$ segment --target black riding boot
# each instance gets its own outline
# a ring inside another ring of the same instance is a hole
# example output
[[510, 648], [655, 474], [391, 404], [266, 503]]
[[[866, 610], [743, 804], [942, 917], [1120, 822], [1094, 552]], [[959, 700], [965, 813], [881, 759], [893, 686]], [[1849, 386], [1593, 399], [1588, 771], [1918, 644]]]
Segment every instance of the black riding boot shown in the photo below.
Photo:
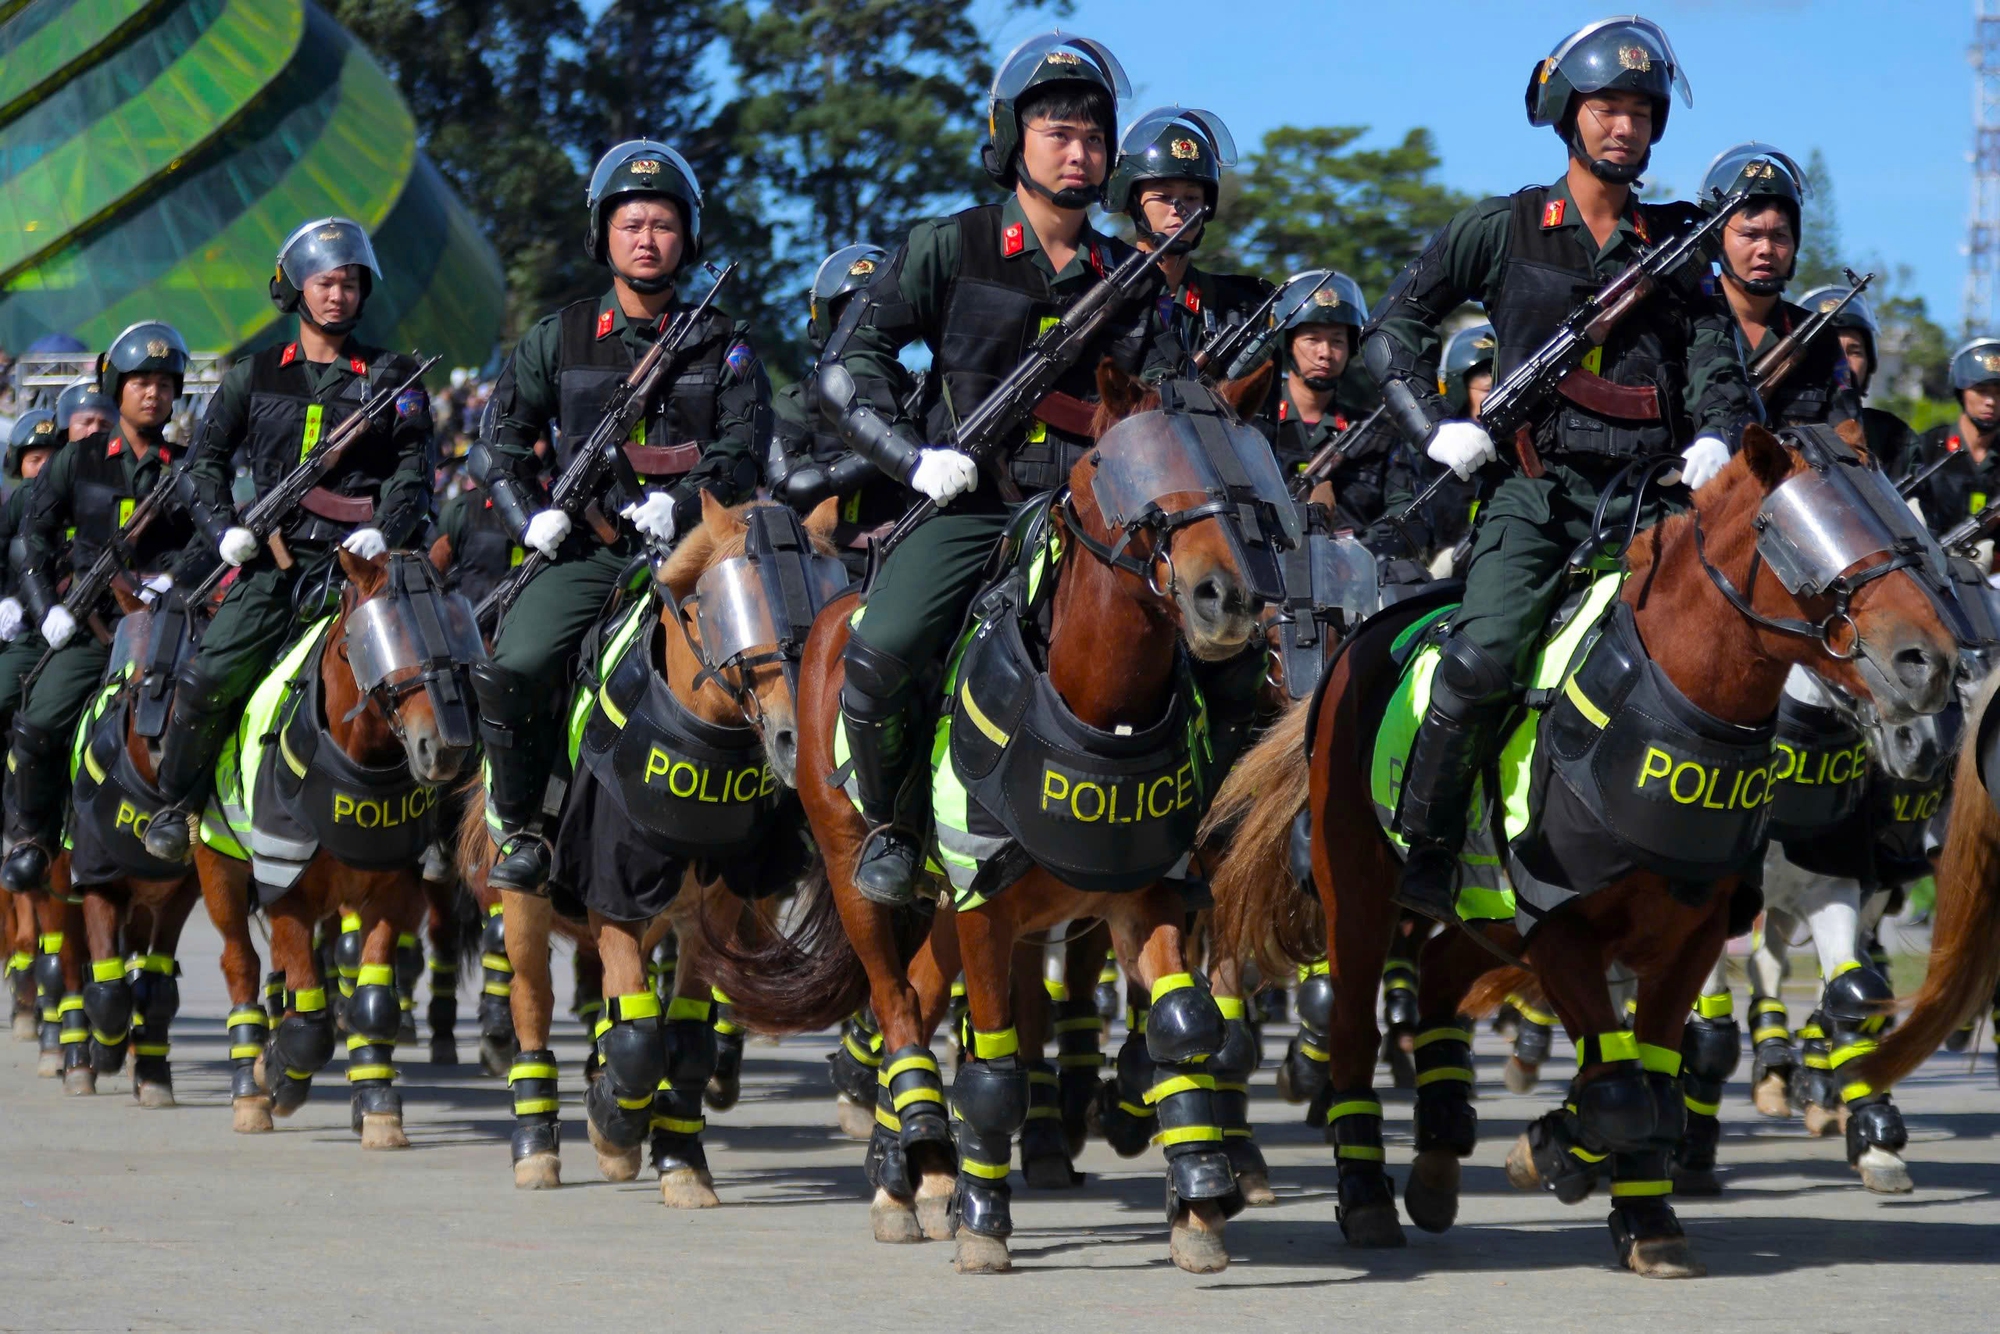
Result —
[[12, 746], [8, 759], [8, 805], [6, 811], [6, 838], [12, 849], [0, 867], [0, 883], [17, 894], [43, 888], [60, 834], [62, 806], [70, 787], [64, 770], [61, 737], [17, 714], [14, 721]]
[[529, 893], [542, 892], [550, 870], [550, 848], [542, 832], [542, 808], [553, 758], [540, 690], [527, 676], [487, 661], [476, 663], [471, 674], [480, 714], [480, 730], [489, 769], [488, 803], [500, 826], [496, 839], [500, 856], [488, 876], [489, 884], [498, 889]]
[[873, 649], [857, 636], [850, 639], [844, 653], [845, 680], [841, 694], [841, 709], [861, 811], [870, 828], [853, 872], [856, 888], [871, 901], [894, 908], [912, 902], [922, 856], [916, 837], [898, 824], [898, 801], [910, 773], [913, 748], [909, 738], [912, 677], [907, 665], [890, 655]]
[[1457, 861], [1463, 839], [1470, 791], [1511, 694], [1511, 679], [1506, 669], [1479, 646], [1459, 635], [1446, 642], [1433, 683], [1430, 705], [1405, 766], [1397, 826], [1409, 845], [1399, 887], [1392, 899], [1398, 906], [1449, 924], [1456, 919]]
[[188, 816], [193, 805], [205, 792], [210, 774], [235, 712], [221, 682], [214, 680], [194, 662], [183, 669], [176, 682], [173, 706], [156, 776], [156, 786], [167, 803], [152, 819], [143, 839], [147, 854], [166, 862], [183, 862], [188, 859], [190, 839]]

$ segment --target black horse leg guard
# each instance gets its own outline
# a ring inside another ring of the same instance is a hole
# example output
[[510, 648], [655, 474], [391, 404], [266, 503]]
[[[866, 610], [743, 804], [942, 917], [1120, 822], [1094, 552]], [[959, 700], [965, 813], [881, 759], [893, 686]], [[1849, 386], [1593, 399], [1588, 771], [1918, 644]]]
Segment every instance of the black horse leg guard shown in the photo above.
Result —
[[1674, 1159], [1676, 1188], [1687, 1194], [1709, 1194], [1720, 1190], [1715, 1174], [1720, 1133], [1719, 1114], [1724, 1084], [1740, 1063], [1742, 1036], [1731, 1014], [1731, 997], [1725, 992], [1699, 997], [1695, 1014], [1685, 1022], [1679, 1063], [1687, 1125]]
[[1114, 1078], [1099, 1085], [1099, 1119], [1106, 1141], [1121, 1158], [1133, 1158], [1142, 1153], [1150, 1142], [1156, 1128], [1155, 1110], [1145, 1102], [1145, 1094], [1154, 1082], [1154, 1063], [1148, 1051], [1146, 1033], [1148, 1010], [1135, 1010], [1128, 1017], [1128, 1034], [1116, 1058]]
[[882, 1037], [870, 1011], [864, 1007], [850, 1015], [842, 1024], [840, 1044], [827, 1057], [829, 1079], [836, 1092], [863, 1107], [872, 1106], [876, 1100], [882, 1061]]
[[25, 951], [15, 951], [6, 961], [6, 974], [15, 1011], [19, 1013], [33, 1013], [35, 988], [33, 973], [33, 955]]
[[1535, 1175], [1543, 1189], [1565, 1204], [1576, 1204], [1587, 1198], [1596, 1187], [1609, 1154], [1602, 1144], [1594, 1141], [1584, 1129], [1573, 1102], [1530, 1123], [1525, 1134]]
[[269, 1077], [273, 1086], [273, 1111], [279, 1115], [294, 1111], [306, 1101], [313, 1076], [331, 1060], [336, 1040], [334, 1020], [328, 1008], [324, 986], [282, 996], [281, 1007], [286, 1016], [276, 1025], [272, 1041]]
[[32, 966], [38, 1009], [38, 1047], [41, 1054], [60, 1052], [62, 1029], [60, 1007], [63, 996], [63, 980], [60, 955], [64, 937], [62, 932], [42, 934], [38, 939], [37, 950]]
[[[912, 1151], [922, 1145], [937, 1146], [949, 1159], [955, 1149], [940, 1066], [927, 1046], [911, 1044], [884, 1057], [877, 1077], [876, 1134], [871, 1140], [869, 1162], [879, 1168], [873, 1182], [899, 1199], [913, 1198], [917, 1184], [907, 1168]], [[1009, 1157], [1004, 1148], [999, 1161], [1004, 1169]]]
[[516, 1163], [538, 1153], [560, 1153], [558, 1070], [552, 1050], [521, 1051], [514, 1059], [507, 1075], [516, 1125], [510, 1137], [511, 1158]]
[[359, 1134], [364, 1114], [401, 1115], [401, 1098], [393, 1083], [397, 1074], [392, 1062], [404, 1014], [395, 981], [395, 970], [392, 964], [363, 964], [358, 967], [355, 989], [348, 1003], [348, 1059], [346, 1073], [351, 1093], [353, 1129]]
[[1538, 1067], [1546, 1062], [1551, 1056], [1553, 1029], [1558, 1017], [1537, 1007], [1517, 996], [1512, 1002], [1515, 1012], [1514, 1058], [1521, 1063], [1531, 1067]]
[[[1295, 1005], [1300, 1027], [1288, 1045], [1281, 1069], [1281, 1091], [1290, 1101], [1310, 1103], [1325, 1091], [1328, 1078], [1328, 1047], [1333, 998], [1328, 961], [1322, 960], [1301, 969]], [[1306, 1117], [1309, 1124], [1319, 1124], [1310, 1108]]]
[[1323, 1124], [1326, 1142], [1334, 1148], [1338, 1178], [1336, 1215], [1345, 1236], [1350, 1236], [1350, 1214], [1353, 1210], [1386, 1204], [1393, 1208], [1394, 1182], [1386, 1173], [1386, 1156], [1382, 1136], [1383, 1107], [1373, 1088], [1332, 1091]]
[[64, 1072], [92, 1065], [92, 1043], [91, 1024], [86, 1014], [84, 996], [79, 993], [64, 993], [58, 1003], [59, 1042], [61, 1046]]
[[336, 1020], [344, 1030], [353, 1031], [352, 1023], [346, 1013], [346, 1005], [353, 995], [358, 982], [363, 943], [359, 914], [348, 913], [341, 915], [338, 934], [333, 944], [333, 962], [338, 981], [339, 1006], [336, 1012]]
[[1614, 1153], [1611, 1160], [1612, 1209], [1608, 1221], [1619, 1264], [1627, 1266], [1634, 1246], [1639, 1242], [1664, 1240], [1685, 1235], [1670, 1202], [1672, 1186], [1668, 1151], [1660, 1147], [1645, 1150]]
[[[506, 952], [502, 906], [496, 903], [488, 909], [481, 933], [481, 958], [482, 980], [478, 1019], [482, 1041], [509, 1047], [515, 1039], [510, 1001], [513, 977], [513, 969]], [[591, 1031], [591, 1025], [586, 1025], [586, 1032]]]
[[1442, 1147], [1461, 1159], [1471, 1153], [1477, 1143], [1477, 1118], [1472, 1103], [1471, 1033], [1453, 1017], [1417, 1033], [1414, 1039], [1416, 1094], [1414, 1113], [1415, 1148], [1419, 1153]]
[[226, 1020], [231, 1068], [231, 1099], [259, 1097], [262, 1092], [256, 1082], [255, 1067], [269, 1040], [270, 1028], [266, 1011], [259, 1004], [233, 1007]]
[[[1066, 1138], [1063, 1131], [1057, 1068], [1047, 1060], [1023, 1061], [1026, 1074], [1028, 1100], [1026, 1118], [1019, 1134], [1020, 1162], [1024, 1176], [1039, 1175], [1045, 1170], [1049, 1175], [1033, 1185], [1054, 1185], [1052, 1178], [1060, 1174], [1068, 1185], [1082, 1180], [1072, 1166]], [[1037, 1169], [1037, 1163], [1048, 1165]]]
[[1579, 1072], [1598, 1064], [1607, 1067], [1587, 1083], [1573, 1083], [1568, 1102], [1573, 1106], [1590, 1147], [1626, 1153], [1646, 1150], [1678, 1140], [1684, 1124], [1680, 1095], [1672, 1076], [1653, 1077], [1642, 1064], [1640, 1045], [1629, 1031], [1620, 1030], [1609, 1033], [1585, 1035], [1578, 1043]]
[[181, 1004], [177, 980], [181, 972], [176, 961], [171, 955], [149, 954], [140, 959], [133, 978], [134, 1016], [132, 1043], [134, 1058], [134, 1096], [138, 1095], [141, 1083], [171, 1087], [170, 1028]]
[[957, 1121], [958, 1172], [951, 1207], [957, 1225], [977, 1234], [1003, 1239], [1011, 1235], [1009, 1169], [1013, 1136], [1027, 1119], [1028, 1093], [1024, 1070], [1018, 1058], [1016, 1033], [1012, 1028], [995, 1033], [974, 1031], [974, 1055], [956, 1072], [950, 1101]]
[[715, 1054], [714, 1069], [703, 1095], [704, 1102], [711, 1110], [726, 1111], [733, 1107], [739, 1099], [745, 1043], [744, 1029], [735, 1022], [733, 1005], [720, 989], [711, 986], [713, 1009], [712, 1028]]
[[1093, 994], [1093, 1000], [1100, 1019], [1108, 1026], [1117, 1015], [1120, 1007], [1120, 979], [1115, 951], [1107, 951]]
[[706, 1125], [702, 1098], [716, 1065], [716, 1045], [713, 1027], [713, 1001], [676, 996], [668, 1004], [663, 1032], [667, 1066], [654, 1098], [650, 1120], [652, 1161], [662, 1177], [673, 1171], [692, 1170], [706, 1177], [708, 1169], [700, 1136]]
[[418, 1036], [414, 1013], [414, 997], [417, 984], [423, 973], [423, 952], [416, 936], [412, 933], [399, 933], [396, 940], [394, 958], [395, 984], [402, 1013], [397, 1036], [398, 1043], [414, 1043]]
[[431, 1035], [431, 1064], [436, 1065], [457, 1065], [455, 1030], [458, 1008], [457, 992], [458, 976], [458, 962], [440, 947], [429, 960], [429, 996], [426, 1019]]
[[1216, 1119], [1223, 1133], [1223, 1146], [1235, 1176], [1267, 1175], [1268, 1167], [1253, 1137], [1248, 1116], [1249, 1079], [1258, 1066], [1260, 1054], [1254, 1033], [1245, 1015], [1246, 1003], [1241, 997], [1215, 997], [1215, 1002], [1226, 1023], [1222, 1048], [1206, 1065], [1215, 1082], [1213, 1097]]
[[1790, 1098], [1796, 1109], [1817, 1107], [1830, 1110], [1837, 1105], [1837, 1089], [1832, 1072], [1831, 1047], [1828, 1037], [1829, 1023], [1821, 1011], [1815, 1010], [1798, 1032], [1799, 1061], [1792, 1071]]
[[1216, 1078], [1208, 1072], [1209, 1062], [1223, 1050], [1228, 1029], [1215, 1000], [1186, 973], [1162, 977], [1153, 984], [1146, 1046], [1155, 1066], [1156, 1081], [1143, 1095], [1154, 1110], [1159, 1128], [1154, 1140], [1162, 1146], [1167, 1165], [1167, 1219], [1174, 1220], [1182, 1203], [1220, 1201], [1229, 1214], [1242, 1207], [1215, 1107]]
[[603, 1075], [588, 1087], [585, 1102], [587, 1116], [597, 1136], [615, 1149], [630, 1150], [644, 1145], [651, 1122], [654, 1098], [668, 1066], [659, 998], [650, 991], [611, 998], [596, 1043], [603, 1064]]
[[1420, 1022], [1417, 1000], [1417, 975], [1413, 961], [1407, 958], [1391, 956], [1385, 960], [1382, 983], [1383, 990], [1382, 1013], [1386, 1038], [1413, 1035]]
[[1106, 1023], [1098, 1013], [1095, 998], [1069, 998], [1058, 1003], [1053, 1014], [1061, 1123], [1070, 1148], [1075, 1151], [1084, 1141], [1089, 1110], [1099, 1088], [1104, 1060], [1101, 1043]]
[[286, 1000], [285, 973], [271, 970], [265, 978], [263, 1004], [267, 1017], [267, 1026], [275, 1029], [286, 1013]]
[[84, 1012], [90, 1023], [89, 1062], [99, 1075], [118, 1073], [124, 1065], [134, 1009], [133, 989], [126, 976], [126, 965], [123, 959], [114, 957], [91, 961], [91, 979], [85, 983], [82, 995]]

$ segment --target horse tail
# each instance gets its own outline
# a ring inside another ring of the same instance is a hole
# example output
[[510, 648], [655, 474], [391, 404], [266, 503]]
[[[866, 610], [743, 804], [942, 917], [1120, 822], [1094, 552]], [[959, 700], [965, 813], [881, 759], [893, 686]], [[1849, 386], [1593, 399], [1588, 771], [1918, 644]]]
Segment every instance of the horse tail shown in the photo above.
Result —
[[1546, 1005], [1539, 983], [1532, 974], [1518, 968], [1506, 967], [1484, 974], [1471, 988], [1458, 1008], [1460, 1012], [1472, 1018], [1482, 1018], [1496, 1012], [1502, 1004], [1517, 996], [1539, 1007]]
[[1202, 839], [1227, 838], [1227, 850], [1210, 881], [1214, 900], [1214, 949], [1219, 957], [1241, 959], [1254, 955], [1267, 977], [1285, 976], [1294, 965], [1311, 962], [1324, 950], [1324, 923], [1318, 899], [1302, 890], [1293, 877], [1289, 853], [1291, 825], [1308, 798], [1310, 769], [1306, 746], [1311, 700], [1297, 701], [1233, 767], [1214, 800], [1201, 831]]
[[1937, 891], [1928, 970], [1907, 1014], [1881, 1041], [1879, 1047], [1843, 1068], [1844, 1076], [1878, 1090], [1893, 1086], [1914, 1071], [1992, 993], [2000, 971], [2000, 816], [1979, 773], [1981, 727], [2000, 687], [2000, 673], [1986, 681], [1979, 701], [1970, 714], [1954, 777], [1954, 794], [1944, 847], [1935, 875]]
[[[842, 923], [836, 896], [822, 861], [817, 860], [798, 885], [789, 914], [789, 931], [777, 923], [769, 930], [738, 933], [732, 921], [715, 921], [705, 908], [697, 913], [711, 983], [729, 997], [737, 1021], [759, 1032], [777, 1035], [812, 1032], [837, 1024], [870, 1000], [869, 976]], [[905, 962], [913, 955], [927, 925], [912, 911], [900, 910], [893, 913], [900, 956]], [[891, 912], [871, 905], [870, 912]]]

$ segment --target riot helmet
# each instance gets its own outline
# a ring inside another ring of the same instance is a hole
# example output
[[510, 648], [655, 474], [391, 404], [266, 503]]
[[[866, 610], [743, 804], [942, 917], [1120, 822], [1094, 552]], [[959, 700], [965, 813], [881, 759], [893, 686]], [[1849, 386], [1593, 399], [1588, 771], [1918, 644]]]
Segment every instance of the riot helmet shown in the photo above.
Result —
[[827, 256], [816, 270], [809, 296], [809, 333], [816, 343], [830, 334], [843, 298], [867, 285], [890, 256], [886, 250], [873, 244], [859, 243], [844, 247]]
[[117, 415], [116, 404], [101, 391], [93, 379], [80, 379], [65, 387], [58, 396], [54, 412], [55, 428], [66, 435], [76, 414], [89, 411], [100, 412], [115, 421]]
[[54, 412], [46, 409], [34, 409], [23, 413], [15, 421], [5, 450], [4, 469], [7, 476], [20, 476], [22, 456], [31, 450], [42, 449], [54, 450], [64, 442], [64, 437], [57, 425]]
[[[327, 217], [302, 224], [281, 244], [269, 288], [272, 302], [283, 312], [296, 313], [332, 335], [346, 335], [358, 324], [374, 282], [382, 275], [369, 237], [359, 223], [343, 217]], [[352, 318], [321, 326], [302, 307], [302, 288], [314, 276], [351, 265], [360, 267], [361, 302]]]
[[[1090, 39], [1055, 30], [1030, 37], [1018, 45], [998, 67], [989, 95], [988, 139], [981, 151], [982, 166], [993, 181], [1010, 190], [1016, 184], [1018, 160], [1023, 138], [1020, 106], [1052, 86], [1065, 84], [1102, 90], [1110, 102], [1107, 134], [1115, 133], [1118, 104], [1132, 95], [1123, 67], [1106, 47]], [[1058, 207], [1082, 209], [1102, 197], [1102, 188], [1067, 188], [1051, 191], [1030, 180], [1029, 187], [1049, 197]]]
[[1953, 353], [1948, 370], [1954, 396], [1978, 384], [2000, 380], [2000, 337], [1982, 336], [1968, 341]]
[[1601, 179], [1621, 184], [1635, 180], [1646, 167], [1651, 150], [1634, 165], [1589, 158], [1576, 128], [1577, 98], [1607, 91], [1627, 91], [1647, 96], [1654, 106], [1650, 142], [1656, 144], [1664, 135], [1673, 94], [1677, 91], [1684, 104], [1692, 106], [1691, 90], [1667, 37], [1657, 24], [1634, 14], [1598, 20], [1568, 37], [1532, 69], [1524, 97], [1530, 125], [1554, 127], [1571, 152]]
[[1481, 370], [1492, 373], [1498, 339], [1490, 323], [1481, 322], [1458, 330], [1446, 340], [1440, 358], [1438, 372], [1438, 389], [1455, 416], [1467, 416], [1470, 411], [1470, 399], [1466, 384], [1471, 375]]
[[[600, 157], [587, 186], [588, 224], [585, 253], [593, 260], [610, 268], [607, 232], [611, 214], [623, 199], [638, 196], [658, 196], [677, 203], [687, 237], [680, 267], [698, 258], [701, 251], [701, 223], [702, 193], [694, 170], [678, 152], [660, 142], [639, 138], [616, 145]], [[674, 285], [675, 275], [638, 280], [619, 272], [618, 276], [636, 291], [649, 294], [665, 291]]]
[[130, 325], [114, 339], [108, 351], [100, 356], [98, 363], [100, 391], [116, 405], [119, 401], [119, 390], [126, 375], [150, 372], [165, 372], [174, 378], [176, 397], [182, 392], [190, 355], [182, 337], [173, 327], [162, 321], [142, 321]]
[[[1880, 327], [1864, 293], [1850, 301], [1835, 314], [1830, 327], [1836, 331], [1849, 330], [1861, 334], [1865, 347], [1870, 376], [1878, 366], [1877, 346]], [[1845, 284], [1820, 286], [1802, 295], [1798, 302], [1811, 316], [1832, 310], [1848, 296], [1851, 288]]]
[[[1150, 228], [1139, 202], [1140, 186], [1151, 181], [1182, 180], [1200, 183], [1206, 206], [1212, 215], [1217, 202], [1222, 169], [1237, 163], [1237, 147], [1226, 125], [1214, 113], [1199, 109], [1169, 106], [1150, 109], [1125, 130], [1119, 141], [1117, 158], [1105, 191], [1106, 207], [1129, 215], [1139, 238], [1157, 247], [1167, 236]], [[1189, 253], [1199, 245], [1202, 227], [1197, 227], [1192, 236], [1175, 243], [1170, 253]]]
[[[1349, 355], [1357, 352], [1360, 333], [1368, 318], [1367, 302], [1357, 281], [1333, 269], [1312, 269], [1288, 277], [1271, 309], [1272, 327], [1280, 341], [1279, 352], [1281, 370], [1296, 370], [1291, 354], [1293, 339], [1300, 330], [1312, 325], [1343, 325], [1349, 327]], [[1307, 387], [1322, 392], [1333, 388], [1335, 381], [1318, 382], [1317, 377], [1306, 378]]]
[[[1802, 202], [1811, 195], [1811, 185], [1796, 161], [1768, 144], [1752, 141], [1725, 150], [1712, 161], [1704, 176], [1700, 194], [1702, 207], [1713, 213], [1741, 190], [1745, 197], [1730, 211], [1739, 212], [1773, 199], [1788, 213], [1798, 245], [1803, 246]], [[1795, 250], [1791, 267], [1781, 278], [1749, 281], [1733, 273], [1725, 251], [1718, 240], [1716, 251], [1722, 270], [1745, 290], [1760, 296], [1779, 294], [1796, 270], [1797, 254]]]

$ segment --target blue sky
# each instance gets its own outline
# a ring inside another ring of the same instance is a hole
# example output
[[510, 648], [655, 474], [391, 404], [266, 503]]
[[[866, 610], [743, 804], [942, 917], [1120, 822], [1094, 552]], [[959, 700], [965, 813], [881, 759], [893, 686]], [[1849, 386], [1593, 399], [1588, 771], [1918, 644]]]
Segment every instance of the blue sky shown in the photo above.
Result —
[[[1694, 108], [1676, 104], [1649, 176], [1686, 195], [1717, 151], [1747, 139], [1763, 139], [1802, 159], [1817, 145], [1829, 160], [1845, 247], [1855, 266], [1872, 257], [1908, 265], [1933, 314], [1955, 336], [1961, 316], [1972, 132], [1971, 0], [1734, 0], [1655, 2], [1642, 11], [1667, 30], [1692, 84]], [[1563, 152], [1552, 131], [1527, 126], [1522, 101], [1529, 68], [1571, 30], [1615, 11], [1610, 4], [1291, 0], [1079, 0], [1062, 26], [1108, 43], [1135, 84], [1135, 112], [1166, 101], [1216, 110], [1248, 153], [1267, 130], [1285, 124], [1367, 124], [1388, 140], [1424, 124], [1437, 136], [1444, 183], [1471, 193], [1498, 193], [1555, 177]], [[1049, 22], [1009, 16], [995, 26], [1001, 51]]]

